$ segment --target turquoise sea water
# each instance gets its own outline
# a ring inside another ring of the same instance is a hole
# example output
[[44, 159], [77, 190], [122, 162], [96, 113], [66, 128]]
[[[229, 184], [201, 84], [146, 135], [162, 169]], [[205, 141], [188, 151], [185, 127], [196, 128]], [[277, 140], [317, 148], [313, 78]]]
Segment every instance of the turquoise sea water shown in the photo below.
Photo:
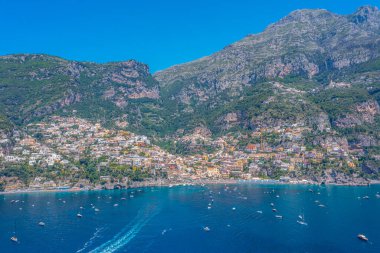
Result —
[[[375, 197], [380, 190], [380, 186], [361, 187], [327, 186], [263, 185], [242, 183], [234, 185], [190, 186], [154, 188], [143, 188], [138, 190], [102, 191], [71, 193], [66, 192], [54, 193], [39, 193], [0, 195], [0, 252], [30, 252], [174, 252], [274, 252], [380, 252], [380, 198]], [[362, 242], [355, 237], [361, 232], [369, 238], [369, 242]], [[9, 240], [15, 231], [20, 243], [14, 243]], [[299, 215], [303, 216], [307, 225], [298, 224]], [[46, 223], [44, 227], [38, 226], [39, 221]], [[283, 219], [276, 218], [275, 215], [282, 215]], [[82, 218], [77, 217], [78, 212], [82, 214]], [[272, 212], [273, 207], [279, 212]], [[204, 231], [207, 226], [211, 231]]]

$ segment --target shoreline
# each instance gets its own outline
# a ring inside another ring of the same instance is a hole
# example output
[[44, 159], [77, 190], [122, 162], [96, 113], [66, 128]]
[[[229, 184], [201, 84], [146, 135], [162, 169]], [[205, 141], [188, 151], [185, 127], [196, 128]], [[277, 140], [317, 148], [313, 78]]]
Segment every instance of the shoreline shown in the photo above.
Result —
[[[199, 186], [223, 184], [237, 184], [242, 183], [255, 184], [259, 185], [260, 184], [288, 185], [300, 185], [321, 186], [321, 184], [317, 182], [309, 181], [297, 181], [283, 182], [278, 180], [270, 179], [251, 180], [233, 179], [227, 179], [223, 180], [199, 180], [192, 182], [165, 182], [151, 181], [135, 182], [127, 187], [118, 189], [92, 188], [79, 188], [75, 187], [64, 189], [24, 189], [9, 191], [0, 192], [0, 195], [22, 194], [37, 193], [67, 193], [99, 191], [107, 191], [120, 190], [135, 189], [149, 187], [167, 187], [169, 188], [179, 186]], [[324, 186], [344, 186], [361, 187], [365, 186], [368, 187], [372, 185], [380, 185], [380, 181], [371, 181], [367, 184], [349, 183], [325, 183]]]

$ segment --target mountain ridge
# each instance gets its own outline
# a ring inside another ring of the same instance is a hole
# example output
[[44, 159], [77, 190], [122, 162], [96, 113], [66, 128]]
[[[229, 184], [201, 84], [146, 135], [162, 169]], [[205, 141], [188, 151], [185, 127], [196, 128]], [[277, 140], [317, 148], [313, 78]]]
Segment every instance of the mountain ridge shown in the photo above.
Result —
[[220, 145], [215, 143], [215, 139], [222, 137], [231, 138], [238, 148], [244, 149], [244, 145], [257, 142], [257, 136], [250, 137], [252, 132], [259, 133], [268, 129], [275, 133], [270, 142], [274, 149], [288, 149], [293, 144], [287, 140], [276, 139], [277, 133], [294, 128], [306, 129], [299, 145], [324, 152], [330, 148], [331, 144], [342, 146], [342, 152], [348, 154], [360, 149], [360, 155], [352, 154], [353, 159], [361, 159], [361, 168], [371, 175], [378, 175], [380, 166], [380, 156], [378, 148], [380, 144], [380, 17], [380, 12], [377, 7], [363, 6], [350, 15], [338, 15], [322, 9], [314, 10], [297, 10], [275, 23], [268, 26], [262, 33], [249, 35], [213, 54], [188, 63], [174, 66], [151, 75], [148, 65], [132, 60], [120, 62], [101, 63], [70, 61], [59, 57], [40, 54], [19, 54], [0, 57], [0, 120], [3, 114], [3, 136], [12, 137], [10, 129], [15, 128], [23, 129], [26, 125], [57, 115], [64, 117], [77, 117], [101, 123], [107, 127], [130, 131], [148, 136], [157, 144], [172, 152], [182, 155], [214, 152]]

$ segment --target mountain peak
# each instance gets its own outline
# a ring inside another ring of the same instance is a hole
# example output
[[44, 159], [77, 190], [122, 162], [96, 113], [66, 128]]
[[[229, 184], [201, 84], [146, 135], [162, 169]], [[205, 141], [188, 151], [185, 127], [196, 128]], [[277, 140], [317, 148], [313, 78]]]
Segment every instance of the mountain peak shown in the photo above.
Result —
[[355, 13], [350, 16], [351, 21], [357, 24], [362, 25], [362, 24], [367, 25], [371, 27], [379, 29], [380, 28], [379, 24], [380, 16], [380, 12], [378, 8], [379, 7], [371, 6], [363, 6], [359, 8], [358, 9]]
[[367, 6], [362, 6], [358, 8], [358, 9], [354, 14], [354, 15], [358, 15], [367, 16], [379, 14], [379, 10], [378, 7], [374, 6], [366, 5]]
[[278, 23], [283, 24], [281, 23], [294, 22], [303, 22], [322, 18], [328, 16], [334, 15], [334, 14], [324, 9], [299, 9], [292, 12], [288, 15], [280, 20]]

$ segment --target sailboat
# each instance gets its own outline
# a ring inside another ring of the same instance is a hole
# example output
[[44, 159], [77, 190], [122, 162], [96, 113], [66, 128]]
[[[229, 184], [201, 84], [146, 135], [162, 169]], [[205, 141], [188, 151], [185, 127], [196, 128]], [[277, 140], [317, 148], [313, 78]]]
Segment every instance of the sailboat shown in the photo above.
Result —
[[16, 235], [16, 223], [15, 221], [14, 228], [14, 235], [9, 239], [13, 242], [18, 243], [18, 239]]
[[13, 236], [9, 239], [12, 241], [16, 243], [18, 243], [18, 238], [15, 236]]

